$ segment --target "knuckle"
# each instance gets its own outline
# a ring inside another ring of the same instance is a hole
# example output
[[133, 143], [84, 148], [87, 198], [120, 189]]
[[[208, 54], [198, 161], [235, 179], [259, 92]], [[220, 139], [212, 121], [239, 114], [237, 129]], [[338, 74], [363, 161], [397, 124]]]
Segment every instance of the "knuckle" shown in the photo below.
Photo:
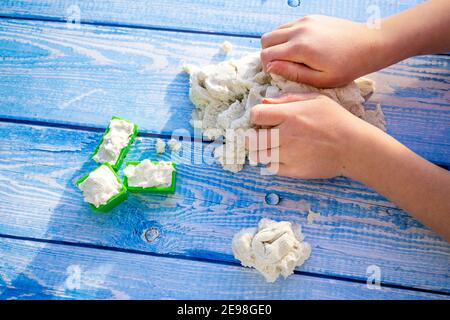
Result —
[[308, 15], [304, 16], [304, 17], [300, 19], [300, 21], [305, 22], [309, 22], [313, 20], [314, 20], [314, 15]]
[[304, 110], [299, 109], [295, 115], [296, 116], [292, 117], [292, 124], [302, 125], [304, 123], [304, 119], [300, 113]]
[[290, 50], [292, 50], [296, 52], [301, 51], [303, 51], [307, 49], [307, 45], [306, 45], [305, 41], [301, 40], [296, 40], [298, 41], [293, 42], [290, 48]]
[[303, 114], [299, 114], [300, 110], [295, 116], [293, 116], [289, 127], [289, 131], [288, 135], [291, 137], [297, 137], [297, 132], [303, 132], [303, 134], [304, 134], [308, 133], [304, 130], [307, 130], [306, 125], [307, 120], [304, 118], [307, 116], [302, 113]]
[[266, 48], [269, 40], [270, 38], [270, 34], [268, 33], [266, 33], [262, 35], [261, 40], [261, 44], [263, 48]]
[[302, 35], [303, 36], [309, 29], [308, 27], [302, 24], [298, 24], [300, 25], [295, 26], [295, 33], [294, 31], [291, 35], [294, 37], [298, 35]]
[[269, 57], [269, 53], [270, 53], [268, 49], [263, 49], [260, 54], [261, 61], [264, 63], [268, 62]]
[[312, 15], [308, 15], [304, 17], [306, 19], [304, 20], [310, 22], [313, 21], [318, 20], [320, 17], [320, 15], [314, 14], [310, 14]]

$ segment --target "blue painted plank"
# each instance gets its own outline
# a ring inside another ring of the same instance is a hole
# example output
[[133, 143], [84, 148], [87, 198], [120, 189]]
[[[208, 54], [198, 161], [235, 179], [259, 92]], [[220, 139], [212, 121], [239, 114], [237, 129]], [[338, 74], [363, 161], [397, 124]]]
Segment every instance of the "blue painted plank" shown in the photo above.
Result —
[[[178, 164], [177, 190], [174, 196], [130, 195], [129, 200], [108, 214], [96, 214], [91, 211], [74, 185], [74, 181], [96, 166], [89, 157], [102, 134], [94, 132], [0, 123], [0, 234], [96, 245], [154, 253], [237, 263], [232, 256], [231, 239], [241, 228], [252, 227], [263, 217], [280, 220], [289, 220], [302, 226], [305, 234], [313, 249], [312, 257], [298, 270], [318, 274], [350, 278], [365, 281], [367, 268], [372, 265], [380, 266], [383, 283], [450, 292], [449, 270], [450, 262], [450, 245], [381, 197], [359, 184], [343, 179], [312, 181], [275, 177], [260, 176], [257, 168], [248, 168], [236, 175], [224, 171], [216, 165], [183, 162], [190, 158], [173, 157]], [[154, 150], [154, 139], [139, 137], [126, 160], [149, 158], [169, 160], [169, 155], [157, 157]], [[144, 233], [150, 227], [158, 228], [161, 237], [150, 243], [145, 240]], [[269, 191], [281, 196], [280, 205], [266, 205], [264, 198]], [[323, 215], [312, 224], [305, 223], [309, 208]], [[191, 156], [196, 160], [203, 151], [200, 147], [208, 144], [194, 143]]]
[[[143, 132], [170, 134], [178, 128], [192, 132], [189, 122], [192, 107], [188, 98], [188, 76], [180, 72], [182, 64], [188, 62], [200, 65], [225, 59], [218, 46], [226, 39], [235, 45], [234, 57], [259, 49], [259, 41], [255, 39], [110, 27], [83, 26], [79, 29], [69, 29], [65, 24], [45, 22], [2, 20], [0, 24], [0, 71], [2, 78], [0, 89], [0, 118], [9, 118], [82, 125], [99, 128], [104, 126], [112, 114], [119, 114], [139, 122]], [[448, 95], [450, 73], [449, 68], [450, 56], [429, 56], [414, 58], [370, 76], [377, 80], [377, 92], [371, 99], [372, 103], [380, 102], [387, 116], [388, 130], [393, 136], [430, 161], [446, 165], [450, 165], [450, 101]]]
[[228, 265], [145, 255], [68, 246], [7, 239], [0, 238], [0, 299], [449, 299], [449, 296], [386, 287], [382, 287], [378, 290], [367, 288], [366, 284], [294, 274], [287, 279], [271, 284], [266, 283], [256, 271]]
[[364, 22], [372, 18], [374, 14], [379, 14], [382, 18], [404, 10], [423, 2], [419, 0], [388, 1], [358, 0], [319, 0], [311, 1], [289, 0], [250, 0], [246, 1], [234, 0], [221, 1], [211, 0], [198, 1], [194, 0], [185, 1], [173, 0], [156, 1], [136, 0], [132, 1], [122, 0], [105, 0], [101, 1], [79, 0], [75, 2], [69, 0], [61, 1], [43, 0], [13, 1], [3, 0], [0, 4], [0, 12], [2, 16], [42, 19], [51, 19], [61, 21], [80, 21], [84, 23], [108, 24], [158, 28], [163, 28], [196, 31], [258, 36], [285, 22], [296, 19], [305, 15], [316, 14], [329, 15]]

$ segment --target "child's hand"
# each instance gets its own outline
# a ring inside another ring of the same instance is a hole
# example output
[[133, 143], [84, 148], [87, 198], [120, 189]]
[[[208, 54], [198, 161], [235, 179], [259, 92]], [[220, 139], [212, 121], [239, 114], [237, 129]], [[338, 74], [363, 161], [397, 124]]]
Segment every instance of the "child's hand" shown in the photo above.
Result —
[[[328, 97], [317, 94], [295, 94], [273, 99], [267, 99], [264, 104], [255, 106], [251, 111], [252, 124], [278, 129], [279, 141], [271, 141], [272, 135], [254, 135], [249, 137], [249, 153], [250, 161], [268, 164], [268, 168], [275, 174], [301, 178], [328, 178], [342, 175], [364, 183], [389, 199], [438, 232], [450, 242], [450, 201], [448, 195], [450, 191], [450, 172], [431, 163], [420, 157], [387, 134], [353, 115]], [[254, 137], [261, 138], [258, 142], [253, 141]], [[260, 141], [269, 142], [264, 147]], [[279, 157], [274, 159], [274, 154]]]
[[[257, 105], [252, 110], [252, 122], [258, 125], [279, 128], [279, 142], [268, 146], [271, 153], [280, 155], [278, 161], [269, 163], [269, 167], [281, 175], [304, 178], [324, 178], [344, 175], [367, 185], [392, 201], [450, 241], [450, 172], [433, 164], [422, 158], [393, 138], [375, 127], [354, 116], [329, 98], [315, 94], [304, 94], [265, 101], [276, 105]], [[263, 36], [261, 58], [265, 70], [295, 81], [307, 83], [320, 87], [340, 86], [360, 76], [380, 69], [414, 55], [446, 52], [450, 51], [450, 38], [447, 31], [450, 27], [450, 2], [446, 0], [429, 0], [417, 6], [382, 20], [380, 30], [370, 30], [365, 25], [328, 17], [312, 16], [282, 26]], [[270, 158], [262, 148], [253, 148], [258, 144], [249, 142], [251, 162]]]
[[[353, 154], [351, 147], [351, 142], [358, 132], [370, 125], [353, 115], [328, 97], [317, 94], [291, 94], [275, 99], [266, 99], [264, 104], [253, 107], [251, 114], [251, 122], [256, 125], [263, 126], [268, 126], [279, 130], [279, 143], [269, 142], [269, 146], [265, 146], [260, 142], [250, 141], [249, 146], [249, 159], [255, 163], [263, 163], [269, 160], [268, 169], [279, 175], [301, 178], [328, 178], [346, 174], [346, 169], [350, 164], [349, 155]], [[278, 162], [273, 156], [278, 155]], [[268, 149], [270, 155], [266, 154]]]
[[357, 23], [346, 20], [324, 16], [309, 16], [281, 26], [271, 32], [264, 34], [261, 40], [262, 47], [261, 58], [264, 69], [268, 72], [280, 75], [290, 80], [309, 84], [319, 87], [336, 87], [344, 85], [361, 76], [377, 70], [383, 63], [379, 48], [382, 47], [380, 33], [376, 30], [369, 29], [366, 24]]

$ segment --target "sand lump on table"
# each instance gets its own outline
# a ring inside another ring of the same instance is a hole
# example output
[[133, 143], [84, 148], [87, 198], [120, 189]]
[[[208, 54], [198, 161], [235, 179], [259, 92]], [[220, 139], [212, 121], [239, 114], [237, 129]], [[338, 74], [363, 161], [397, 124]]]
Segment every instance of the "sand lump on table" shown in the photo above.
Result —
[[328, 96], [350, 112], [381, 129], [385, 130], [384, 116], [379, 105], [374, 110], [366, 110], [363, 104], [374, 90], [374, 82], [365, 78], [361, 78], [342, 87], [331, 89], [321, 89], [308, 85], [289, 81], [277, 75], [265, 73], [262, 69], [259, 53], [247, 54], [239, 59], [233, 59], [200, 67], [188, 64], [183, 66], [184, 71], [190, 75], [190, 86], [189, 97], [195, 107], [192, 114], [191, 125], [203, 132], [203, 137], [213, 140], [224, 136], [226, 145], [221, 145], [215, 149], [214, 154], [225, 170], [236, 172], [242, 170], [248, 153], [245, 148], [242, 137], [252, 127], [250, 123], [250, 110], [264, 98], [271, 98], [287, 93], [302, 93], [317, 92]]
[[259, 271], [265, 278], [267, 282], [275, 282], [280, 275], [286, 278], [293, 273], [295, 268], [301, 266], [310, 257], [311, 251], [311, 247], [304, 239], [300, 226], [293, 226], [289, 221], [283, 221], [279, 222], [263, 218], [255, 228], [247, 228], [240, 231], [233, 236], [232, 248], [235, 258], [239, 260], [243, 266], [253, 268]]

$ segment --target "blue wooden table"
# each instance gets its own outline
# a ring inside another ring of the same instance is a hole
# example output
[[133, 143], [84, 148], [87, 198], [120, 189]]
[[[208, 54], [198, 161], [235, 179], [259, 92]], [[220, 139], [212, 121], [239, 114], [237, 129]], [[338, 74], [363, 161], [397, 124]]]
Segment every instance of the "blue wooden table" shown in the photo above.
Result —
[[[142, 130], [127, 159], [155, 158], [154, 141], [157, 137], [165, 139], [180, 128], [185, 136], [193, 132], [189, 122], [192, 107], [188, 98], [188, 76], [180, 71], [184, 61], [200, 65], [227, 59], [218, 49], [225, 39], [234, 45], [233, 58], [259, 49], [259, 35], [282, 23], [307, 14], [323, 14], [364, 21], [373, 13], [373, 0], [310, 1], [275, 0], [185, 1], [105, 0], [101, 1], [0, 0], [0, 299], [130, 298], [145, 299], [184, 298], [223, 299], [448, 299], [450, 295], [450, 245], [383, 197], [359, 183], [343, 178], [315, 181], [260, 176], [256, 168], [247, 168], [237, 175], [226, 172], [216, 165], [207, 166], [179, 159], [177, 188], [174, 196], [136, 195], [108, 214], [94, 214], [84, 202], [73, 181], [95, 167], [90, 156], [111, 116], [118, 115], [138, 123]], [[389, 133], [428, 160], [447, 168], [450, 164], [450, 58], [447, 54], [412, 58], [370, 76], [377, 82], [377, 91], [370, 103], [381, 103], [387, 119]], [[256, 271], [241, 267], [233, 257], [230, 244], [233, 235], [242, 228], [254, 226], [263, 217], [300, 223], [313, 251], [311, 258], [288, 279], [268, 285]], [[393, 14], [421, 2], [412, 0], [394, 1], [375, 1], [382, 16]], [[196, 158], [208, 143], [186, 141]], [[266, 204], [265, 197], [268, 193], [276, 193], [282, 200], [276, 205]], [[322, 214], [311, 224], [306, 223], [309, 209]], [[379, 275], [380, 287], [372, 284]]]

